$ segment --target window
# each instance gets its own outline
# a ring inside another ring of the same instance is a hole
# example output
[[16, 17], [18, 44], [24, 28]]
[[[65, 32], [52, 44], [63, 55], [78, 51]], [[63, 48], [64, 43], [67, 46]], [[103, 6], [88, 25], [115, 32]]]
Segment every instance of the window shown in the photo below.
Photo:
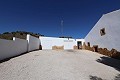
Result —
[[103, 28], [101, 29], [100, 30], [101, 37], [102, 36], [106, 34], [105, 32], [105, 28]]

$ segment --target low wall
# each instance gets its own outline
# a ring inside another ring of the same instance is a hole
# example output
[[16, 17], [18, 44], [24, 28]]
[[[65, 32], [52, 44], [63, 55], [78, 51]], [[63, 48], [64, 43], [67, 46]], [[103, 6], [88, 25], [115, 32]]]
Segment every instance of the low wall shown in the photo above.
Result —
[[[104, 55], [117, 59], [120, 59], [120, 52], [115, 49], [108, 50], [107, 48], [99, 48], [99, 46], [97, 45], [95, 45], [92, 47], [89, 46], [84, 43], [83, 45], [84, 49], [89, 50], [95, 52], [97, 52]], [[95, 46], [97, 46], [97, 51], [95, 50]]]
[[34, 37], [29, 35], [27, 35], [27, 40], [16, 38], [14, 36], [13, 40], [10, 40], [0, 39], [0, 60], [1, 60], [12, 57], [19, 55], [23, 53], [35, 50], [39, 49], [40, 45], [40, 41], [39, 38]]
[[40, 39], [32, 36], [28, 34], [27, 36], [28, 44], [28, 51], [31, 51], [39, 49], [40, 45]]
[[3, 59], [15, 56], [25, 52], [27, 52], [27, 47], [28, 43], [27, 40], [20, 39], [16, 38], [13, 39], [15, 40], [8, 40], [0, 39], [0, 60], [4, 60]]

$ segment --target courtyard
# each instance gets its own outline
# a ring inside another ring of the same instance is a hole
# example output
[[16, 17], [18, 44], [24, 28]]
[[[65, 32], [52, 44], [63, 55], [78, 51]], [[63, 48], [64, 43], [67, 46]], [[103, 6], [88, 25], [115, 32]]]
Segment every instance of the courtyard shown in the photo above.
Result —
[[113, 59], [103, 55], [99, 54], [98, 53], [85, 50], [38, 50], [40, 51], [35, 51], [16, 57], [10, 59], [10, 60], [0, 63], [0, 80], [120, 80], [120, 69], [119, 64], [120, 66], [120, 60]]

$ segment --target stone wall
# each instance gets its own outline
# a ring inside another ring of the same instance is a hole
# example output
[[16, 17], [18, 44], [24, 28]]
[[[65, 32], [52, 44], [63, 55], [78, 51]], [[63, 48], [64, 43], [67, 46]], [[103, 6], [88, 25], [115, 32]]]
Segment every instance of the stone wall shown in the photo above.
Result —
[[[113, 58], [120, 59], [120, 52], [115, 49], [111, 48], [113, 49], [109, 50], [106, 48], [99, 48], [99, 45], [98, 48], [97, 53], [108, 56]], [[84, 43], [83, 45], [83, 49], [88, 50], [95, 52], [96, 52], [94, 46], [92, 47], [89, 46]]]
[[64, 50], [64, 46], [52, 46], [52, 50]]

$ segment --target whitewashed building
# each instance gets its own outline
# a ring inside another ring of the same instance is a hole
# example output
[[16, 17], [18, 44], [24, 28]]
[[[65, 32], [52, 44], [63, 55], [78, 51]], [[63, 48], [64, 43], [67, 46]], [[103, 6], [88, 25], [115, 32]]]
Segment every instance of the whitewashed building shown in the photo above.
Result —
[[64, 46], [64, 49], [73, 49], [74, 46], [81, 45], [82, 47], [84, 40], [85, 39], [75, 39], [67, 38], [63, 38], [49, 37], [40, 37], [40, 41], [42, 46], [42, 49], [52, 49], [53, 46]]
[[110, 50], [113, 48], [119, 51], [120, 51], [120, 10], [116, 10], [118, 11], [114, 11], [103, 15], [100, 19], [96, 24], [87, 35], [85, 38], [86, 45], [89, 41], [90, 45], [90, 46], [97, 45], [98, 45], [98, 47], [102, 48], [106, 48]]

